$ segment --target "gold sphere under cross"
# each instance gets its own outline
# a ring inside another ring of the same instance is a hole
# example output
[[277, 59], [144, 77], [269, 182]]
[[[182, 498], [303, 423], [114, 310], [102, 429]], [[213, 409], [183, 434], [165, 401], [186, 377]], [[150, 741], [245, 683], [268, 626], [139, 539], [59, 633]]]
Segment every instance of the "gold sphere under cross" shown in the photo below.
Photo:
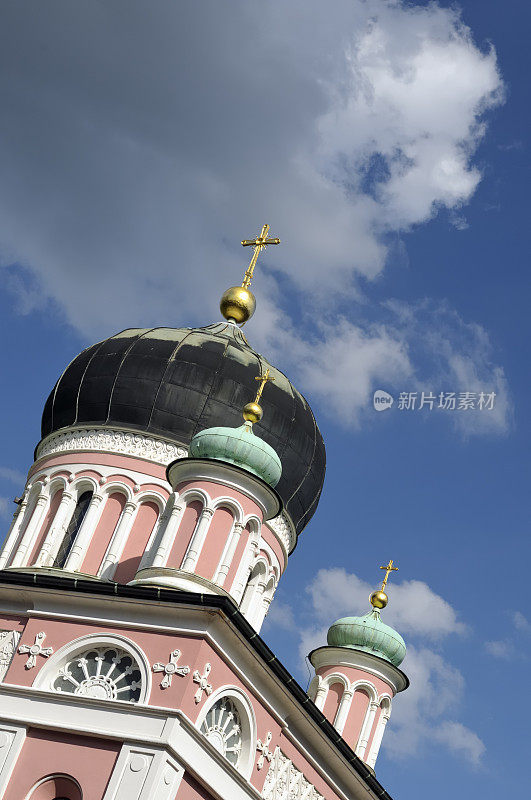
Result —
[[252, 239], [245, 239], [240, 243], [245, 247], [250, 246], [254, 247], [254, 252], [241, 285], [231, 287], [225, 291], [220, 300], [220, 309], [222, 314], [228, 321], [232, 321], [242, 325], [251, 318], [256, 308], [256, 298], [249, 288], [253, 277], [254, 271], [260, 252], [269, 245], [276, 245], [280, 243], [280, 238], [268, 238], [269, 225], [264, 225], [259, 236]]

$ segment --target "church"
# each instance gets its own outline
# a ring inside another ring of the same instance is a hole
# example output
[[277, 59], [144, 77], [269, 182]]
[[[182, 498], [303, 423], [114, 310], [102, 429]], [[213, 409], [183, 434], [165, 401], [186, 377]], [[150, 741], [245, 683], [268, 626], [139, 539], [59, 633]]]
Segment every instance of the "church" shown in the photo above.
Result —
[[382, 621], [388, 575], [397, 568], [389, 560], [381, 587], [370, 596], [366, 614], [332, 621], [326, 642], [308, 655], [315, 672], [306, 693], [260, 637], [260, 630], [290, 557], [317, 507], [325, 475], [325, 445], [310, 406], [286, 376], [253, 349], [242, 329], [257, 304], [250, 288], [258, 256], [266, 246], [278, 244], [265, 225], [257, 237], [241, 242], [254, 251], [242, 284], [226, 290], [220, 302], [223, 321], [196, 328], [130, 328], [85, 349], [64, 369], [47, 399], [42, 416], [42, 437], [0, 555], [0, 799], [22, 800], [392, 800], [375, 773], [376, 760], [395, 696], [409, 686], [400, 665], [406, 653], [403, 637]]

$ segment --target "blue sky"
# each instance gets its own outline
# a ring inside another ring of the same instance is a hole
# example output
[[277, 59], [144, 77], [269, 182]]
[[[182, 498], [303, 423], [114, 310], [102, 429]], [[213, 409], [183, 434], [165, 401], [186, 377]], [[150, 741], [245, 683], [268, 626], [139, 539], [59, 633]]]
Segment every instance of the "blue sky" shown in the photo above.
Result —
[[[251, 342], [289, 375], [311, 401], [327, 444], [328, 472], [319, 510], [299, 541], [264, 629], [264, 637], [304, 686], [308, 676], [302, 657], [338, 615], [366, 611], [368, 590], [380, 580], [378, 567], [392, 556], [398, 564], [384, 618], [405, 636], [412, 687], [396, 700], [377, 766], [377, 776], [396, 800], [481, 794], [485, 799], [520, 793], [527, 748], [524, 723], [531, 709], [524, 681], [531, 653], [531, 613], [528, 609], [528, 479], [529, 201], [528, 7], [524, 3], [464, 2], [460, 6], [383, 1], [235, 3], [221, 14], [216, 3], [115, 3], [104, 6], [21, 2], [4, 10], [0, 79], [0, 236], [3, 409], [0, 509], [5, 529], [37, 443], [43, 400], [67, 362], [85, 345], [127, 326], [207, 324], [218, 319], [217, 297], [240, 278], [247, 261], [238, 243], [268, 221], [283, 243], [266, 254], [254, 284], [259, 309], [244, 331]], [[495, 411], [459, 411], [373, 411], [372, 395], [377, 388], [389, 392], [496, 391]]]

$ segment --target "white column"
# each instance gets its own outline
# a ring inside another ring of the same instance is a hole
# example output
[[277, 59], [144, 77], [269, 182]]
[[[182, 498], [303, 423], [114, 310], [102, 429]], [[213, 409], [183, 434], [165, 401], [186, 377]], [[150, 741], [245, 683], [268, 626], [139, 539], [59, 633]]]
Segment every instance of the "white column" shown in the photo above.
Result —
[[98, 494], [93, 494], [79, 531], [78, 532], [64, 567], [65, 571], [78, 571], [81, 566], [82, 562], [91, 539], [94, 533], [101, 511], [100, 506], [103, 500], [103, 496]]
[[59, 545], [65, 533], [74, 505], [75, 498], [73, 493], [64, 491], [53, 521], [44, 542], [36, 562], [36, 566], [48, 566], [54, 561], [50, 554], [54, 544]]
[[242, 533], [244, 527], [243, 523], [235, 522], [228, 538], [217, 574], [214, 582], [221, 587], [222, 587], [226, 578]]
[[259, 613], [262, 606], [262, 599], [266, 586], [265, 580], [257, 582], [251, 601], [248, 608], [247, 613], [243, 612], [247, 618], [248, 622], [257, 630], [260, 626], [261, 622]]
[[204, 508], [201, 513], [195, 532], [194, 532], [182, 566], [182, 571], [194, 572], [200, 553], [207, 535], [214, 512], [212, 508]]
[[167, 520], [166, 526], [152, 563], [152, 567], [160, 567], [165, 565], [174, 540], [183, 517], [186, 505], [175, 502]]
[[367, 763], [370, 767], [374, 768], [377, 757], [383, 737], [385, 728], [390, 716], [390, 712], [385, 712], [382, 708], [382, 712], [376, 729]]
[[328, 685], [322, 682], [318, 687], [315, 698], [314, 702], [318, 709], [322, 711], [324, 707], [325, 702], [328, 691]]
[[0, 569], [4, 569], [3, 568], [9, 559], [10, 553], [16, 542], [23, 522], [25, 513], [27, 509], [29, 495], [29, 491], [26, 491], [20, 504], [15, 512], [11, 526], [6, 538], [0, 557]]
[[352, 690], [345, 688], [342, 695], [333, 725], [340, 734], [342, 734], [352, 703], [353, 694]]
[[28, 551], [30, 551], [33, 545], [35, 537], [42, 523], [45, 514], [49, 499], [49, 493], [46, 487], [43, 487], [38, 497], [30, 519], [22, 540], [14, 557], [12, 564], [13, 567], [23, 566]]
[[251, 533], [246, 551], [242, 560], [241, 568], [237, 574], [234, 584], [234, 588], [231, 593], [237, 603], [241, 603], [250, 575], [252, 567], [252, 563], [258, 554], [259, 550], [260, 533]]
[[117, 562], [122, 552], [133, 523], [133, 514], [137, 509], [137, 505], [132, 501], [128, 501], [125, 505], [103, 562], [103, 565], [100, 571], [100, 577], [110, 580]]
[[371, 701], [368, 708], [367, 712], [357, 745], [354, 752], [361, 758], [363, 759], [374, 722], [375, 716], [379, 706], [377, 701]]

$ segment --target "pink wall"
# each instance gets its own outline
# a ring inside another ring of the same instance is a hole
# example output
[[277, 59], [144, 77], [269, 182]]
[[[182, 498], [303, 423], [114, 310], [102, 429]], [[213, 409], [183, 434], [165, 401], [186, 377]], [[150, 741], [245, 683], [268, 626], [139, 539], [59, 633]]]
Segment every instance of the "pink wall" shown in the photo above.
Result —
[[146, 502], [140, 506], [114, 576], [113, 580], [120, 583], [127, 583], [133, 579], [135, 575], [143, 553], [158, 518], [158, 506], [153, 502]]
[[27, 563], [30, 565], [34, 565], [36, 560], [51, 526], [60, 503], [63, 493], [63, 489], [61, 488], [56, 491], [51, 500], [49, 507], [30, 557]]
[[180, 568], [186, 551], [196, 527], [203, 505], [200, 501], [196, 500], [189, 503], [185, 510], [174, 540], [166, 565], [167, 567]]
[[214, 797], [214, 796], [188, 773], [185, 773], [176, 796], [176, 800], [209, 800]]
[[28, 793], [35, 784], [44, 777], [56, 774], [70, 774], [81, 786], [84, 800], [101, 800], [104, 793], [121, 747], [121, 743], [107, 740], [30, 728], [15, 766], [5, 794], [11, 800], [26, 800]]
[[126, 498], [123, 494], [118, 492], [110, 495], [107, 499], [101, 516], [92, 538], [82, 565], [81, 571], [87, 574], [96, 575], [109, 544], [125, 504]]
[[225, 508], [221, 507], [216, 509], [212, 518], [207, 535], [196, 566], [195, 572], [199, 575], [208, 579], [214, 579], [221, 557], [234, 522], [234, 518], [232, 512]]
[[344, 685], [338, 682], [331, 685], [327, 694], [323, 711], [323, 713], [327, 718], [333, 725], [344, 689]]
[[118, 469], [123, 468], [132, 470], [164, 480], [166, 479], [166, 470], [164, 466], [155, 464], [146, 460], [134, 457], [109, 453], [70, 452], [65, 454], [46, 456], [36, 462], [29, 471], [29, 476], [35, 480], [34, 476], [56, 466], [69, 465], [78, 463], [100, 465], [114, 466]]
[[363, 725], [370, 700], [368, 694], [362, 690], [356, 690], [353, 696], [350, 710], [342, 735], [351, 748], [355, 749], [361, 734]]

